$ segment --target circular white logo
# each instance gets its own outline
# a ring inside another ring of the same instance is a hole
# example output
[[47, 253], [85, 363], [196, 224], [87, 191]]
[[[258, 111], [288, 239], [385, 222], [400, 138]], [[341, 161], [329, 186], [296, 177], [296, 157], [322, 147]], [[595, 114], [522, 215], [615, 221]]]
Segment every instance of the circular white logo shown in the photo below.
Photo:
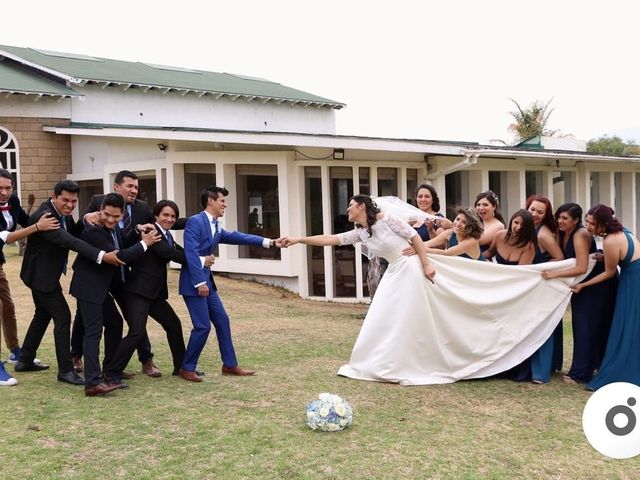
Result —
[[586, 437], [592, 447], [602, 454], [609, 457], [619, 459], [629, 458], [640, 454], [640, 407], [640, 387], [630, 383], [617, 382], [606, 385], [594, 392], [587, 402], [583, 412], [583, 429]]

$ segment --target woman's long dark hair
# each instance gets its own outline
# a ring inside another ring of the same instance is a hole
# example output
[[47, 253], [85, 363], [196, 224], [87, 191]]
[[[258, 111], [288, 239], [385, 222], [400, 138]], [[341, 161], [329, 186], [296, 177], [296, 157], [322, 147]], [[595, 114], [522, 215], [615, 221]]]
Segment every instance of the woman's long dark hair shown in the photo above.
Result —
[[540, 225], [546, 225], [554, 235], [557, 231], [557, 223], [554, 218], [552, 207], [550, 200], [544, 195], [535, 194], [530, 196], [529, 196], [526, 202], [526, 209], [528, 210], [533, 202], [536, 201], [544, 204], [546, 208], [545, 215]]
[[[371, 227], [376, 223], [377, 219], [377, 214], [380, 213], [380, 210], [370, 196], [359, 194], [354, 196], [350, 199], [359, 204], [364, 204], [367, 220], [368, 227], [367, 232], [372, 235]], [[362, 226], [356, 223], [356, 227], [363, 228]]]
[[605, 234], [615, 233], [623, 231], [624, 227], [614, 215], [615, 213], [611, 207], [603, 204], [598, 204], [589, 209], [587, 214], [592, 216], [597, 225], [603, 228]]
[[[535, 230], [535, 225], [533, 217], [529, 211], [525, 209], [520, 209], [511, 216], [504, 239], [507, 244], [513, 235], [515, 242], [513, 246], [520, 248], [525, 247], [528, 243], [532, 243], [536, 249], [537, 247], [537, 236]], [[522, 218], [522, 226], [518, 234], [514, 234], [512, 230], [512, 221], [518, 217]]]
[[478, 202], [482, 199], [486, 199], [495, 208], [494, 213], [495, 218], [497, 218], [501, 223], [505, 224], [504, 218], [501, 214], [499, 206], [499, 200], [497, 195], [491, 190], [487, 190], [478, 194], [475, 201], [474, 208]]
[[416, 199], [418, 194], [421, 189], [426, 189], [431, 193], [432, 199], [432, 210], [435, 212], [439, 212], [441, 207], [440, 204], [440, 200], [438, 195], [435, 189], [432, 185], [426, 184], [422, 184], [417, 187], [414, 197]]
[[555, 220], [557, 221], [561, 213], [567, 212], [572, 219], [577, 220], [576, 229], [583, 227], [582, 218], [583, 214], [583, 210], [578, 204], [571, 202], [560, 205], [556, 211], [554, 215]]

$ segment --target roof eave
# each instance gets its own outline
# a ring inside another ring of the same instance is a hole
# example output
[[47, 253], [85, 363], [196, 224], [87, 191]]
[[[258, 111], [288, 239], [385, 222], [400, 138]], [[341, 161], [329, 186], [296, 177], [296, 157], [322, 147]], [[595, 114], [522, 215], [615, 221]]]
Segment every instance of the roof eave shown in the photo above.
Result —
[[68, 75], [64, 73], [44, 66], [27, 60], [17, 55], [11, 53], [4, 50], [0, 50], [0, 56], [4, 57], [29, 67], [59, 78], [67, 82], [74, 83], [80, 83], [81, 80]]

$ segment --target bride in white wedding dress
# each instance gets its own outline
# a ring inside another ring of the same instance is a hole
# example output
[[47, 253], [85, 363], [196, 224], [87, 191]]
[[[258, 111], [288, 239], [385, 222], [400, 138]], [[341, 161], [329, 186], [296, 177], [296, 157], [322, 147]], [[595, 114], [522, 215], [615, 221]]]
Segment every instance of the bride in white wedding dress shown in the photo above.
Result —
[[[368, 195], [355, 195], [349, 203], [348, 212], [349, 221], [357, 223], [355, 229], [341, 234], [284, 238], [284, 247], [300, 243], [313, 246], [342, 245], [362, 242], [370, 254], [386, 258], [389, 264], [371, 304], [353, 349], [350, 362], [339, 369], [339, 375], [357, 379], [415, 385], [450, 383], [461, 379], [482, 378], [508, 369], [529, 357], [550, 335], [561, 318], [571, 295], [569, 287], [576, 280], [568, 278], [546, 281], [541, 276], [542, 269], [535, 266], [515, 267], [454, 257], [428, 256], [418, 234], [407, 222], [392, 212], [397, 210], [393, 203], [384, 202], [387, 207], [381, 213]], [[567, 261], [544, 264], [544, 270], [567, 268]], [[403, 257], [402, 252], [410, 243], [418, 255]]]

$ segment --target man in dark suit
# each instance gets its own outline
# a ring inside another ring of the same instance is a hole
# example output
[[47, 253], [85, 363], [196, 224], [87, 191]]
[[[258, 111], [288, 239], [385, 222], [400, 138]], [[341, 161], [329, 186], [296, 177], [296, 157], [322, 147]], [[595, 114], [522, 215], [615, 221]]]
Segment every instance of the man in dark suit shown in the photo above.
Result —
[[64, 180], [56, 184], [51, 198], [42, 204], [29, 220], [31, 224], [36, 223], [40, 217], [48, 213], [59, 221], [60, 225], [59, 229], [36, 233], [29, 239], [23, 260], [20, 276], [24, 283], [31, 289], [35, 307], [35, 313], [25, 337], [20, 358], [15, 367], [16, 372], [47, 370], [49, 366], [34, 363], [36, 352], [52, 318], [54, 323], [54, 336], [58, 369], [58, 380], [77, 385], [84, 384], [84, 380], [74, 372], [70, 349], [70, 330], [71, 314], [59, 282], [61, 274], [66, 273], [69, 250], [74, 250], [80, 255], [98, 263], [104, 262], [114, 265], [122, 265], [115, 252], [109, 253], [94, 247], [75, 237], [72, 233], [79, 234], [79, 229], [71, 215], [77, 203], [79, 187], [75, 182]]
[[[172, 200], [162, 200], [154, 207], [155, 229], [162, 240], [150, 246], [147, 254], [129, 264], [129, 270], [126, 278], [125, 307], [124, 313], [129, 326], [128, 334], [121, 342], [112, 362], [106, 366], [106, 374], [109, 378], [121, 379], [123, 371], [130, 360], [136, 347], [146, 332], [147, 317], [151, 315], [165, 330], [173, 361], [175, 376], [182, 365], [185, 349], [181, 321], [168, 301], [167, 272], [167, 263], [173, 261], [181, 264], [185, 263], [184, 250], [173, 239], [170, 231], [179, 215], [179, 208]], [[205, 265], [210, 266], [213, 262], [213, 256], [202, 259]]]
[[[121, 195], [125, 201], [125, 209], [122, 217], [118, 224], [118, 228], [126, 235], [139, 224], [153, 224], [155, 220], [147, 202], [138, 199], [139, 187], [138, 177], [135, 173], [127, 170], [122, 170], [116, 174], [113, 187], [115, 192]], [[137, 347], [139, 360], [142, 365], [142, 371], [152, 377], [161, 377], [161, 372], [154, 363], [150, 342], [145, 330], [144, 336]], [[75, 364], [79, 367], [82, 354], [81, 344], [82, 340], [82, 320], [77, 314], [74, 323], [72, 337], [72, 352]], [[95, 223], [98, 219], [98, 215], [104, 195], [93, 196], [84, 216], [85, 224]], [[174, 229], [183, 229], [187, 219], [177, 219]], [[125, 306], [120, 304], [120, 309], [124, 310]]]
[[[2, 307], [1, 318], [1, 328], [4, 333], [4, 341], [10, 352], [7, 362], [15, 365], [20, 355], [20, 350], [17, 332], [17, 326], [14, 303], [12, 299], [8, 281], [2, 265], [7, 262], [2, 249], [4, 244], [0, 244], [0, 303]], [[0, 169], [0, 231], [14, 232], [17, 226], [28, 227], [29, 217], [21, 206], [19, 198], [13, 192], [13, 178], [10, 172], [5, 169]]]
[[[108, 265], [99, 265], [83, 257], [78, 257], [73, 265], [74, 275], [71, 283], [70, 292], [77, 300], [84, 324], [83, 349], [85, 361], [85, 396], [96, 396], [123, 387], [120, 377], [109, 383], [101, 382], [101, 372], [99, 360], [99, 347], [103, 329], [105, 327], [105, 365], [111, 363], [121, 339], [122, 321], [114, 302], [114, 297], [123, 297], [125, 286], [125, 267], [115, 267]], [[142, 240], [136, 242], [137, 233], [132, 230], [126, 239], [117, 225], [123, 215], [124, 200], [120, 195], [113, 193], [104, 196], [100, 212], [100, 219], [97, 225], [87, 226], [80, 237], [89, 244], [106, 251], [118, 251], [118, 258], [127, 263], [143, 256], [149, 246], [161, 239], [150, 227], [149, 232], [142, 235]]]
[[229, 320], [217, 292], [211, 270], [203, 265], [200, 257], [211, 254], [217, 247], [219, 243], [238, 245], [250, 245], [268, 248], [275, 246], [281, 247], [280, 239], [272, 240], [263, 237], [236, 232], [229, 232], [222, 229], [218, 221], [224, 214], [228, 192], [225, 188], [210, 185], [201, 192], [200, 198], [203, 211], [189, 218], [185, 229], [184, 238], [186, 263], [180, 271], [179, 292], [183, 297], [189, 311], [193, 326], [182, 366], [178, 374], [187, 380], [197, 382], [203, 381], [195, 371], [199, 357], [204, 347], [213, 322], [223, 363], [222, 368], [222, 375], [253, 375], [255, 372], [239, 367], [232, 341]]

